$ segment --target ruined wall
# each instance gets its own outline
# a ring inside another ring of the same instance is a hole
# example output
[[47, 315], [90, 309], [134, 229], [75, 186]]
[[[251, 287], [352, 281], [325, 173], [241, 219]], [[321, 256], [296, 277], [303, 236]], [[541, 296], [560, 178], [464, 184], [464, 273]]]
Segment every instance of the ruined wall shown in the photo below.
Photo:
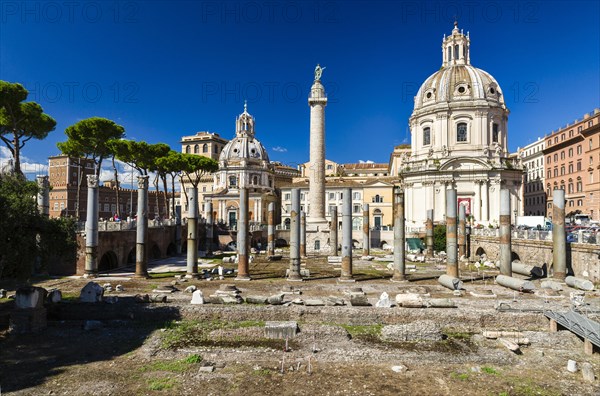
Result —
[[[572, 270], [573, 274], [580, 277], [587, 278], [594, 282], [600, 282], [600, 245], [594, 244], [567, 243], [567, 267]], [[551, 241], [520, 239], [512, 239], [512, 252], [517, 255], [521, 262], [540, 266], [546, 263], [551, 266], [553, 262], [553, 246]], [[471, 235], [470, 252], [473, 258], [482, 249], [486, 254], [490, 260], [494, 261], [499, 259], [498, 237], [480, 236]]]

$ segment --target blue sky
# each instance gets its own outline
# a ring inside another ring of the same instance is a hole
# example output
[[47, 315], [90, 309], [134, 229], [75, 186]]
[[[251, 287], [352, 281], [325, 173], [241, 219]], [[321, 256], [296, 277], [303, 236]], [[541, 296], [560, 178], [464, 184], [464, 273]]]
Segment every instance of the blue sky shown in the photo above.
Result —
[[309, 124], [308, 94], [316, 63], [326, 67], [322, 79], [330, 96], [326, 112], [326, 157], [340, 163], [363, 161], [387, 162], [394, 146], [410, 140], [407, 124], [413, 105], [413, 98], [421, 83], [441, 66], [441, 44], [443, 35], [451, 32], [455, 14], [461, 28], [471, 33], [471, 64], [492, 74], [502, 87], [509, 110], [509, 148], [512, 152], [600, 106], [600, 6], [598, 1], [428, 1], [252, 1], [232, 2], [210, 1], [110, 1], [37, 2], [5, 1], [0, 3], [0, 79], [24, 84], [31, 92], [30, 99], [39, 102], [59, 124], [45, 141], [29, 141], [23, 153], [30, 163], [47, 163], [47, 156], [59, 154], [55, 143], [65, 139], [64, 128], [91, 115], [109, 118], [124, 126], [129, 139], [168, 143], [178, 151], [180, 137], [207, 129], [230, 139], [234, 134], [235, 118], [243, 109], [244, 98], [256, 120], [257, 136], [266, 147], [272, 160], [294, 165], [308, 160]]

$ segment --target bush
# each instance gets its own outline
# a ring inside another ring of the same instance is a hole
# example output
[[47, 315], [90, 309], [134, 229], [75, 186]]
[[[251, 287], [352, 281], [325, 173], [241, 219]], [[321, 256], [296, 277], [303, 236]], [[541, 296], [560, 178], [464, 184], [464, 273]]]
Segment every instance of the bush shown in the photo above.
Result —
[[444, 225], [437, 225], [434, 227], [433, 234], [433, 245], [434, 251], [445, 251], [446, 249], [446, 226]]

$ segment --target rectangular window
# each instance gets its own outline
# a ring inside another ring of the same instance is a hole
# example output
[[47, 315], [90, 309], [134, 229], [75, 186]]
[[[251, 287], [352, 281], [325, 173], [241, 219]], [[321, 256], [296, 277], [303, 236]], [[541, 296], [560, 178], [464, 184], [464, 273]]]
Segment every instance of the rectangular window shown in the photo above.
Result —
[[423, 144], [424, 146], [432, 144], [431, 143], [431, 131], [429, 127], [427, 127], [423, 129]]
[[492, 137], [492, 141], [494, 142], [498, 142], [499, 136], [499, 126], [497, 123], [493, 123], [492, 128], [493, 126]]
[[356, 204], [354, 205], [353, 206], [353, 213], [361, 213], [362, 211], [361, 206], [362, 205]]
[[284, 200], [285, 200], [289, 201], [291, 198], [291, 193], [285, 193], [284, 196]]
[[335, 200], [335, 193], [329, 193], [328, 196], [329, 196], [329, 200]]
[[467, 142], [467, 124], [465, 123], [461, 123], [457, 124], [457, 142]]
[[361, 199], [361, 195], [360, 192], [354, 192], [353, 195], [353, 199], [355, 200], [359, 200]]
[[331, 214], [333, 213], [335, 207], [336, 209], [336, 206], [334, 205], [329, 205], [328, 209], [328, 213]]

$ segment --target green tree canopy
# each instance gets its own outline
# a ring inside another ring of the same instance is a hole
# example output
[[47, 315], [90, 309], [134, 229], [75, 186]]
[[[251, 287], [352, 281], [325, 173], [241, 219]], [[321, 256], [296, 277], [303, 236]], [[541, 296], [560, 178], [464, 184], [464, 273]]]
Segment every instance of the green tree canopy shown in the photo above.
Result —
[[204, 175], [218, 171], [218, 162], [210, 158], [202, 156], [190, 154], [181, 154], [182, 156], [184, 166], [182, 170], [189, 182], [196, 188]]
[[143, 141], [138, 142], [136, 141], [120, 139], [118, 140], [114, 139], [107, 143], [108, 146], [117, 159], [128, 164], [137, 170], [142, 175], [148, 175], [148, 171], [156, 170], [156, 159], [164, 156], [170, 151], [170, 147], [166, 144], [162, 143], [154, 144], [149, 144]]
[[92, 117], [80, 121], [73, 125], [68, 127], [65, 131], [67, 137], [67, 141], [58, 143], [57, 145], [61, 152], [72, 157], [84, 157], [93, 159], [96, 165], [96, 176], [99, 176], [103, 159], [111, 155], [112, 151], [108, 144], [109, 140], [120, 139], [124, 137], [125, 131], [123, 127], [108, 119], [97, 117]]
[[14, 159], [14, 169], [17, 174], [22, 174], [21, 168], [20, 153], [26, 142], [32, 139], [36, 139], [40, 140], [46, 138], [49, 133], [55, 129], [56, 125], [56, 121], [51, 117], [43, 112], [42, 106], [34, 102], [23, 102], [28, 97], [28, 92], [21, 84], [8, 82], [0, 80], [0, 138], [10, 151]]

